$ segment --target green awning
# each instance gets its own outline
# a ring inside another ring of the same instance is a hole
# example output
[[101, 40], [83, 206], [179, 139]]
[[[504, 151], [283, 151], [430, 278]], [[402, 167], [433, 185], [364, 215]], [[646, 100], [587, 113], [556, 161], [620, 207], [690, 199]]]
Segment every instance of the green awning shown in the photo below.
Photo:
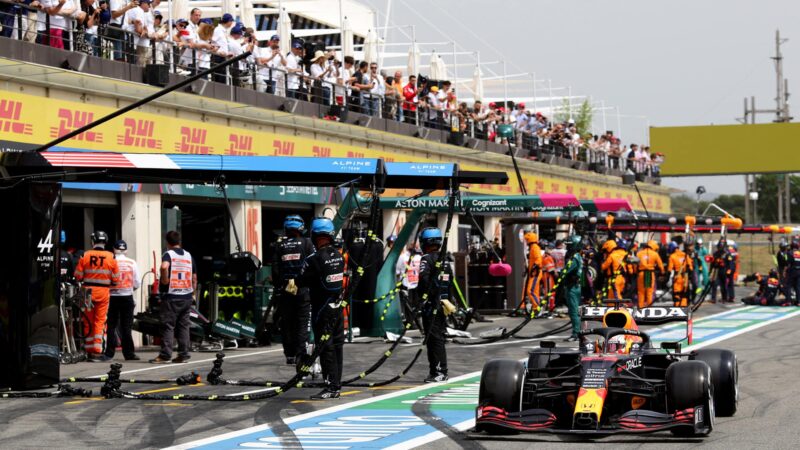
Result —
[[[576, 210], [580, 209], [580, 203], [574, 195], [568, 194], [543, 194], [539, 195], [517, 196], [478, 196], [462, 197], [457, 207], [460, 212], [466, 209], [475, 214], [498, 213], [508, 213], [542, 211], [555, 211]], [[448, 197], [427, 197], [413, 198], [391, 197], [389, 198], [381, 198], [380, 205], [382, 209], [422, 209], [432, 212], [446, 211], [448, 207]]]

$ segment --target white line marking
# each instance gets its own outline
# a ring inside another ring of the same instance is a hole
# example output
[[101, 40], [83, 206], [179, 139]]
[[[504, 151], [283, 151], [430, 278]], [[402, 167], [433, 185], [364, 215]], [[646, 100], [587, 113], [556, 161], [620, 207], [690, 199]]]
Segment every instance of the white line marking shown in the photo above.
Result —
[[[413, 388], [373, 397], [363, 399], [330, 407], [291, 417], [285, 420], [284, 423], [288, 424], [352, 408], [361, 405], [373, 403], [419, 391], [426, 390], [436, 385], [434, 384], [424, 384]], [[177, 450], [188, 449], [236, 437], [270, 429], [270, 424], [263, 424], [257, 426], [203, 439], [170, 447], [164, 450]], [[479, 375], [481, 371], [477, 371], [455, 377], [450, 379], [447, 383], [453, 383]]]
[[[403, 443], [387, 447], [383, 450], [401, 450], [415, 448], [445, 437], [447, 436], [441, 431], [436, 431], [431, 433], [411, 439]], [[465, 431], [473, 427], [475, 421], [474, 418], [463, 421], [451, 427], [461, 431]]]

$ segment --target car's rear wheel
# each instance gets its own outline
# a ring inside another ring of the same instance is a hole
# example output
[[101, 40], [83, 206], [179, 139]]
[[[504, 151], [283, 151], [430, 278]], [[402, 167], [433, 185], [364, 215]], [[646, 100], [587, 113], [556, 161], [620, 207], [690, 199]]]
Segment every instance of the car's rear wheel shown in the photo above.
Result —
[[[684, 436], [698, 436], [707, 435], [712, 430], [714, 418], [713, 400], [714, 396], [710, 367], [703, 361], [690, 360], [676, 362], [668, 367], [666, 374], [667, 404], [669, 411], [675, 412], [699, 406], [703, 407], [702, 416], [704, 424], [704, 431], [698, 433], [687, 427], [674, 429], [673, 434]], [[700, 412], [695, 410], [695, 414], [701, 414]]]
[[716, 414], [722, 417], [727, 417], [732, 416], [736, 413], [738, 401], [738, 363], [735, 353], [729, 350], [719, 349], [700, 349], [691, 353], [690, 360], [696, 360], [705, 362], [711, 368], [711, 378], [714, 389], [714, 402]]
[[[490, 406], [501, 408], [509, 413], [522, 411], [522, 392], [526, 369], [521, 361], [509, 359], [494, 359], [485, 364], [482, 371], [479, 392], [479, 407]], [[491, 427], [484, 430], [488, 432], [503, 432]], [[484, 431], [480, 425], [476, 425], [476, 431]]]

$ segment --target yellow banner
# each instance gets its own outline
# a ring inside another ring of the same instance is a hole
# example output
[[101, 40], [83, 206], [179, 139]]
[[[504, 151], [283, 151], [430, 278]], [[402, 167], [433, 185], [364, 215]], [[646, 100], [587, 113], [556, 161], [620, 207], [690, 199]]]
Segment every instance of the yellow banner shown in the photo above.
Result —
[[665, 153], [665, 160], [661, 168], [662, 175], [669, 176], [707, 175], [799, 172], [800, 168], [800, 159], [796, 154], [797, 142], [800, 142], [800, 123], [781, 123], [775, 124], [663, 127], [651, 128], [651, 146], [653, 151]]
[[[364, 148], [320, 140], [225, 126], [136, 111], [132, 111], [61, 144], [62, 148], [134, 153], [173, 153], [238, 155], [382, 158], [388, 162], [424, 161], [443, 162], [439, 159], [432, 159]], [[0, 146], [11, 147], [13, 143], [40, 144], [67, 133], [112, 112], [113, 108], [41, 97], [0, 90]], [[582, 199], [605, 198], [626, 198], [635, 208], [639, 203], [633, 189], [599, 186], [591, 183], [575, 182], [557, 178], [522, 174], [528, 193], [571, 193]], [[467, 190], [473, 193], [507, 195], [521, 193], [514, 172], [509, 171], [509, 184], [504, 186], [486, 185], [467, 186]], [[643, 194], [648, 210], [668, 213], [670, 207], [668, 195]], [[487, 168], [468, 164], [459, 164], [463, 170], [487, 170]], [[393, 191], [391, 195], [402, 196], [411, 192]]]

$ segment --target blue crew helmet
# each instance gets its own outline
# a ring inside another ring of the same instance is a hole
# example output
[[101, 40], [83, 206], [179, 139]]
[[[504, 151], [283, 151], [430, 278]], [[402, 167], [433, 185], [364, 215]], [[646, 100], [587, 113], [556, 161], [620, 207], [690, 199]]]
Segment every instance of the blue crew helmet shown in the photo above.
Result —
[[312, 221], [311, 228], [311, 234], [312, 238], [323, 236], [331, 237], [332, 240], [335, 236], [335, 231], [334, 226], [332, 220], [325, 217], [317, 217]]
[[420, 235], [420, 242], [424, 248], [425, 247], [437, 245], [441, 246], [443, 238], [442, 232], [438, 228], [432, 227], [427, 228], [423, 229]]
[[305, 233], [305, 223], [303, 219], [298, 215], [290, 215], [285, 218], [283, 226], [285, 232], [291, 231], [295, 231], [301, 234]]

